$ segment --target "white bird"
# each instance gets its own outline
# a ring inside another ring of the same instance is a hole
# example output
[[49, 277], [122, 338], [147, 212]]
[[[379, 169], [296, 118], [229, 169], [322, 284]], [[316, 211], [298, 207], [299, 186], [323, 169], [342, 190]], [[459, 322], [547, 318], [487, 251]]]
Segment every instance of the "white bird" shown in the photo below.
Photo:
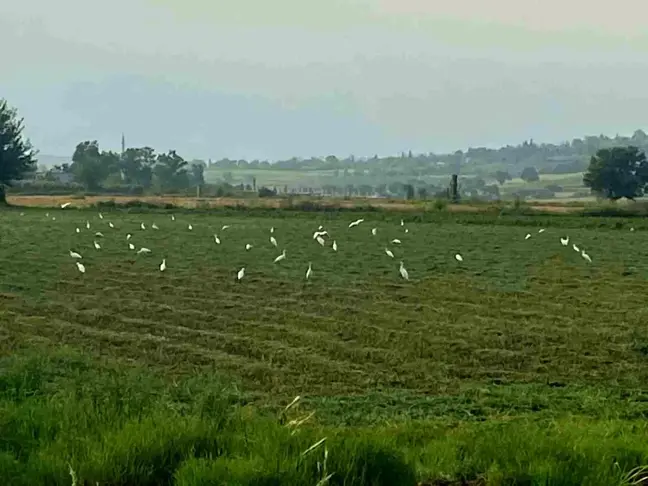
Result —
[[80, 230], [77, 226], [76, 231], [76, 233], [80, 233]]
[[391, 242], [391, 243], [396, 244], [401, 244], [401, 240], [397, 239], [393, 239]]
[[82, 256], [78, 253], [71, 250], [70, 249], [69, 254], [72, 258], [81, 259], [82, 259]]
[[96, 231], [95, 236], [100, 237], [104, 237], [104, 236], [101, 232], [97, 232]]
[[581, 253], [581, 255], [584, 259], [590, 263], [592, 263], [592, 260], [590, 256], [583, 250]]
[[631, 232], [635, 231], [635, 229], [636, 228], [632, 227], [630, 229]]
[[274, 232], [274, 227], [271, 227], [270, 229], [270, 233], [273, 234]]
[[151, 250], [145, 247], [141, 247], [139, 251], [138, 249], [137, 254], [148, 253], [152, 252], [151, 251]]
[[86, 221], [86, 227], [89, 231], [90, 228], [90, 224], [89, 221]]
[[274, 260], [273, 263], [276, 263], [285, 259], [286, 257], [286, 250], [284, 249], [281, 255], [277, 256]]
[[364, 221], [364, 219], [358, 219], [358, 220], [351, 222], [348, 227], [350, 228], [358, 225]]
[[375, 236], [377, 232], [377, 228], [372, 228], [371, 232], [373, 236]]
[[309, 279], [312, 274], [312, 263], [309, 262], [308, 268], [305, 275], [307, 280]]
[[455, 259], [460, 262], [463, 262], [463, 257], [458, 252], [455, 256]]
[[102, 213], [99, 213], [99, 218], [102, 219], [103, 219], [103, 217]]
[[246, 250], [250, 250], [253, 246], [250, 244], [246, 244], [245, 247]]
[[272, 236], [271, 235], [269, 240], [272, 245], [276, 247], [277, 247], [277, 243], [276, 239]]
[[159, 269], [162, 273], [163, 272], [165, 271], [167, 267], [166, 263], [166, 259], [163, 259], [161, 265], [160, 263]]
[[337, 251], [337, 244], [335, 240], [334, 239], [332, 246], [333, 251]]
[[95, 241], [93, 242], [94, 244], [95, 249], [99, 250], [100, 248], [101, 250], [101, 246]]
[[84, 265], [79, 262], [75, 262], [77, 267], [78, 271], [82, 273], [85, 273], [86, 270]]
[[321, 224], [318, 228], [318, 230], [322, 230], [323, 228], [323, 227]]
[[130, 250], [134, 250], [135, 248], [135, 246], [131, 243], [129, 243], [129, 248]]
[[56, 217], [52, 217], [52, 221], [55, 221], [56, 219]]
[[221, 242], [218, 236], [216, 235], [218, 234], [214, 234], [214, 239], [216, 244], [220, 244]]
[[407, 271], [404, 266], [403, 262], [401, 260], [400, 265], [399, 272], [403, 279], [408, 280], [409, 280], [409, 275]]
[[543, 228], [539, 230], [538, 233], [542, 233], [546, 230]]
[[154, 222], [151, 227], [153, 228], [151, 229], [159, 230], [159, 228]]
[[394, 258], [394, 254], [389, 249], [385, 248], [385, 252], [389, 257]]
[[407, 227], [405, 230], [405, 233], [409, 233], [409, 229]]
[[127, 233], [126, 239], [127, 241], [131, 239], [132, 235], [129, 233], [128, 235]]
[[325, 241], [321, 236], [317, 236], [316, 241], [322, 246], [326, 245], [325, 244]]
[[61, 209], [64, 209], [70, 206], [71, 204], [71, 202], [67, 202], [63, 204], [61, 204]]
[[224, 231], [226, 229], [230, 228], [230, 225], [225, 225], [223, 226], [222, 226], [221, 230]]
[[109, 226], [110, 228], [114, 228], [114, 226], [112, 222], [109, 222]]
[[240, 269], [237, 274], [237, 280], [239, 280], [239, 281], [244, 277], [245, 273], [245, 267], [244, 267]]
[[174, 221], [175, 221], [175, 216], [173, 215], [171, 215], [171, 220]]
[[560, 241], [563, 246], [567, 246], [569, 242], [569, 237], [565, 238], [560, 238]]
[[315, 239], [319, 236], [329, 235], [327, 231], [316, 231], [313, 235], [313, 239]]
[[529, 240], [527, 239], [531, 238], [531, 234], [529, 233], [525, 236], [525, 240]]
[[49, 213], [47, 211], [46, 216], [47, 217], [49, 217]]
[[144, 223], [141, 223], [140, 227], [143, 231], [144, 230], [146, 229]]
[[189, 231], [193, 230], [193, 226], [190, 224], [188, 224], [188, 230], [191, 230]]
[[402, 218], [400, 224], [402, 226], [404, 226], [404, 221]]
[[574, 244], [573, 243], [572, 247], [575, 252], [580, 252], [580, 251], [579, 247]]

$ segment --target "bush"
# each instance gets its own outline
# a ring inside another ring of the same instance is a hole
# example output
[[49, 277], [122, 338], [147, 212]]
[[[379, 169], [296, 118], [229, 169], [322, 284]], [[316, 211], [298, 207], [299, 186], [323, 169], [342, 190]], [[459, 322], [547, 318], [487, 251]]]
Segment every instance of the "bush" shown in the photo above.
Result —
[[258, 196], [261, 197], [272, 197], [276, 196], [276, 191], [275, 191], [264, 186], [259, 188], [258, 192]]

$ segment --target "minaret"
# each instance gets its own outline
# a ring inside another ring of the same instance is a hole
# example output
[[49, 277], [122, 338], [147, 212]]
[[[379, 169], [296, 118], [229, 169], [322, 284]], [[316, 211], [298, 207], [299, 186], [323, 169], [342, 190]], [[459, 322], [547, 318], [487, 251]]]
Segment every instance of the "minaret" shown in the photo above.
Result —
[[122, 158], [125, 152], [125, 137], [123, 132], [122, 131], [121, 142], [121, 152]]

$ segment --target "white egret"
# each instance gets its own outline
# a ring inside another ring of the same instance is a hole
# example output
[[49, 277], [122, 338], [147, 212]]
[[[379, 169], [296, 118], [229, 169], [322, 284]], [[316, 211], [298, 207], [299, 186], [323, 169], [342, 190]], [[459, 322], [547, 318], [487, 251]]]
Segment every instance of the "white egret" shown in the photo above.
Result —
[[188, 224], [188, 229], [189, 231], [193, 230], [193, 226], [190, 224]]
[[270, 233], [273, 234], [274, 232], [274, 227], [271, 227], [270, 229]]
[[277, 247], [277, 243], [276, 239], [272, 236], [271, 235], [269, 240], [272, 245], [276, 247]]
[[527, 239], [531, 238], [531, 234], [529, 233], [525, 236], [525, 240], [529, 240]]
[[592, 263], [592, 260], [590, 256], [583, 250], [581, 253], [581, 255], [584, 259], [590, 263]]
[[327, 231], [315, 231], [313, 235], [313, 239], [315, 239], [319, 236], [329, 235]]
[[460, 262], [463, 262], [463, 258], [461, 254], [457, 253], [455, 256], [455, 259]]
[[108, 223], [110, 228], [114, 228], [114, 224], [111, 222]]
[[371, 232], [373, 236], [376, 236], [377, 232], [377, 228], [372, 228]]
[[333, 251], [337, 251], [337, 244], [335, 240], [334, 239], [332, 246]]
[[540, 234], [546, 231], [545, 230], [544, 228], [541, 229], [537, 232]]
[[391, 243], [396, 244], [401, 244], [401, 240], [397, 239], [393, 239], [391, 242]]
[[102, 219], [103, 219], [103, 217], [102, 213], [99, 213], [99, 218]]
[[216, 244], [221, 244], [221, 242], [218, 236], [216, 235], [218, 234], [214, 234], [214, 239]]
[[400, 224], [402, 226], [404, 226], [404, 221], [405, 220], [401, 219]]
[[565, 237], [567, 238], [560, 238], [560, 241], [563, 246], [567, 246], [569, 243], [569, 237]]
[[77, 226], [76, 231], [76, 233], [80, 233], [80, 230]]
[[175, 216], [173, 215], [171, 215], [171, 220], [174, 221], [175, 221]]
[[56, 217], [52, 217], [52, 221], [55, 221], [56, 219]]
[[132, 235], [130, 233], [126, 235], [126, 239], [127, 241], [131, 239]]
[[274, 259], [273, 263], [276, 263], [285, 259], [286, 257], [286, 250], [284, 249], [282, 253]]
[[86, 221], [86, 228], [89, 230], [91, 226], [90, 225], [89, 221]]
[[326, 245], [325, 244], [325, 241], [321, 236], [317, 236], [316, 241], [322, 246]]
[[131, 243], [128, 244], [130, 250], [134, 250], [135, 248], [135, 246]]
[[574, 244], [573, 243], [572, 247], [575, 252], [580, 252], [580, 250], [578, 246]]
[[145, 247], [142, 247], [143, 248], [139, 248], [141, 249], [137, 251], [137, 254], [147, 253], [151, 253], [151, 250]]
[[244, 267], [240, 269], [237, 274], [237, 280], [239, 280], [239, 281], [244, 277], [245, 273], [245, 267]]
[[72, 258], [81, 259], [82, 259], [82, 256], [78, 253], [71, 250], [70, 249], [69, 254]]
[[95, 241], [93, 242], [94, 244], [95, 249], [99, 250], [100, 248], [101, 250], [101, 246], [98, 244], [99, 243]]
[[60, 205], [61, 209], [65, 209], [71, 205], [71, 202], [67, 202], [63, 204]]
[[399, 272], [403, 279], [408, 280], [409, 280], [409, 275], [407, 271], [404, 266], [403, 262], [401, 260], [400, 265]]
[[407, 227], [405, 230], [405, 233], [409, 233], [409, 229]]
[[389, 257], [394, 258], [394, 255], [392, 251], [391, 251], [387, 248], [385, 248], [385, 252]]
[[631, 232], [634, 232], [635, 230], [634, 226], [633, 228], [632, 226], [630, 229]]
[[95, 235], [97, 237], [104, 237], [103, 233], [99, 232], [96, 232]]
[[321, 225], [319, 225], [318, 230], [322, 230], [323, 228], [323, 226]]
[[161, 265], [160, 263], [159, 269], [162, 273], [163, 272], [165, 271], [167, 267], [166, 263], [166, 259], [163, 259]]
[[307, 280], [311, 277], [312, 273], [312, 263], [309, 262], [308, 268], [305, 276]]
[[250, 244], [246, 244], [245, 247], [246, 250], [250, 250], [253, 246]]
[[154, 222], [151, 227], [153, 228], [151, 229], [158, 230], [159, 230], [159, 228]]
[[358, 220], [351, 222], [348, 227], [350, 228], [358, 225], [364, 221], [364, 219], [358, 219]]
[[140, 228], [143, 230], [147, 229], [146, 228], [144, 224], [145, 223], [141, 223]]
[[86, 270], [84, 265], [79, 262], [75, 262], [78, 270], [81, 273], [85, 273]]
[[231, 225], [225, 225], [223, 226], [222, 226], [221, 230], [223, 231], [231, 227], [229, 226]]

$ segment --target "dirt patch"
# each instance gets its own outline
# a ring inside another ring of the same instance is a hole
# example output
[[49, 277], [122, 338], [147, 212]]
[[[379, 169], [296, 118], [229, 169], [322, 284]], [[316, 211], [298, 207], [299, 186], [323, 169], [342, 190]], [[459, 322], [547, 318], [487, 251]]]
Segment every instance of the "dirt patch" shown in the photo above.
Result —
[[[81, 198], [76, 198], [69, 196], [27, 195], [10, 195], [6, 198], [10, 204], [29, 207], [55, 207], [67, 202], [71, 202], [73, 207], [87, 207], [103, 201], [113, 201], [120, 204], [135, 200], [155, 204], [172, 204], [176, 206], [185, 208], [208, 207], [240, 206], [274, 208], [279, 208], [285, 203], [285, 199], [229, 198], [203, 198], [172, 196], [146, 196], [142, 197], [122, 196], [89, 196]], [[423, 208], [419, 205], [405, 202], [389, 201], [367, 198], [361, 198], [346, 200], [332, 198], [312, 201], [320, 206], [344, 208], [364, 207], [375, 207], [388, 210], [403, 211], [419, 211]], [[530, 205], [533, 210], [551, 213], [567, 213], [583, 209], [575, 206], [544, 205]], [[445, 208], [451, 212], [480, 212], [488, 210], [488, 206], [479, 206], [459, 204], [450, 204]], [[304, 198], [304, 202], [310, 200]]]

